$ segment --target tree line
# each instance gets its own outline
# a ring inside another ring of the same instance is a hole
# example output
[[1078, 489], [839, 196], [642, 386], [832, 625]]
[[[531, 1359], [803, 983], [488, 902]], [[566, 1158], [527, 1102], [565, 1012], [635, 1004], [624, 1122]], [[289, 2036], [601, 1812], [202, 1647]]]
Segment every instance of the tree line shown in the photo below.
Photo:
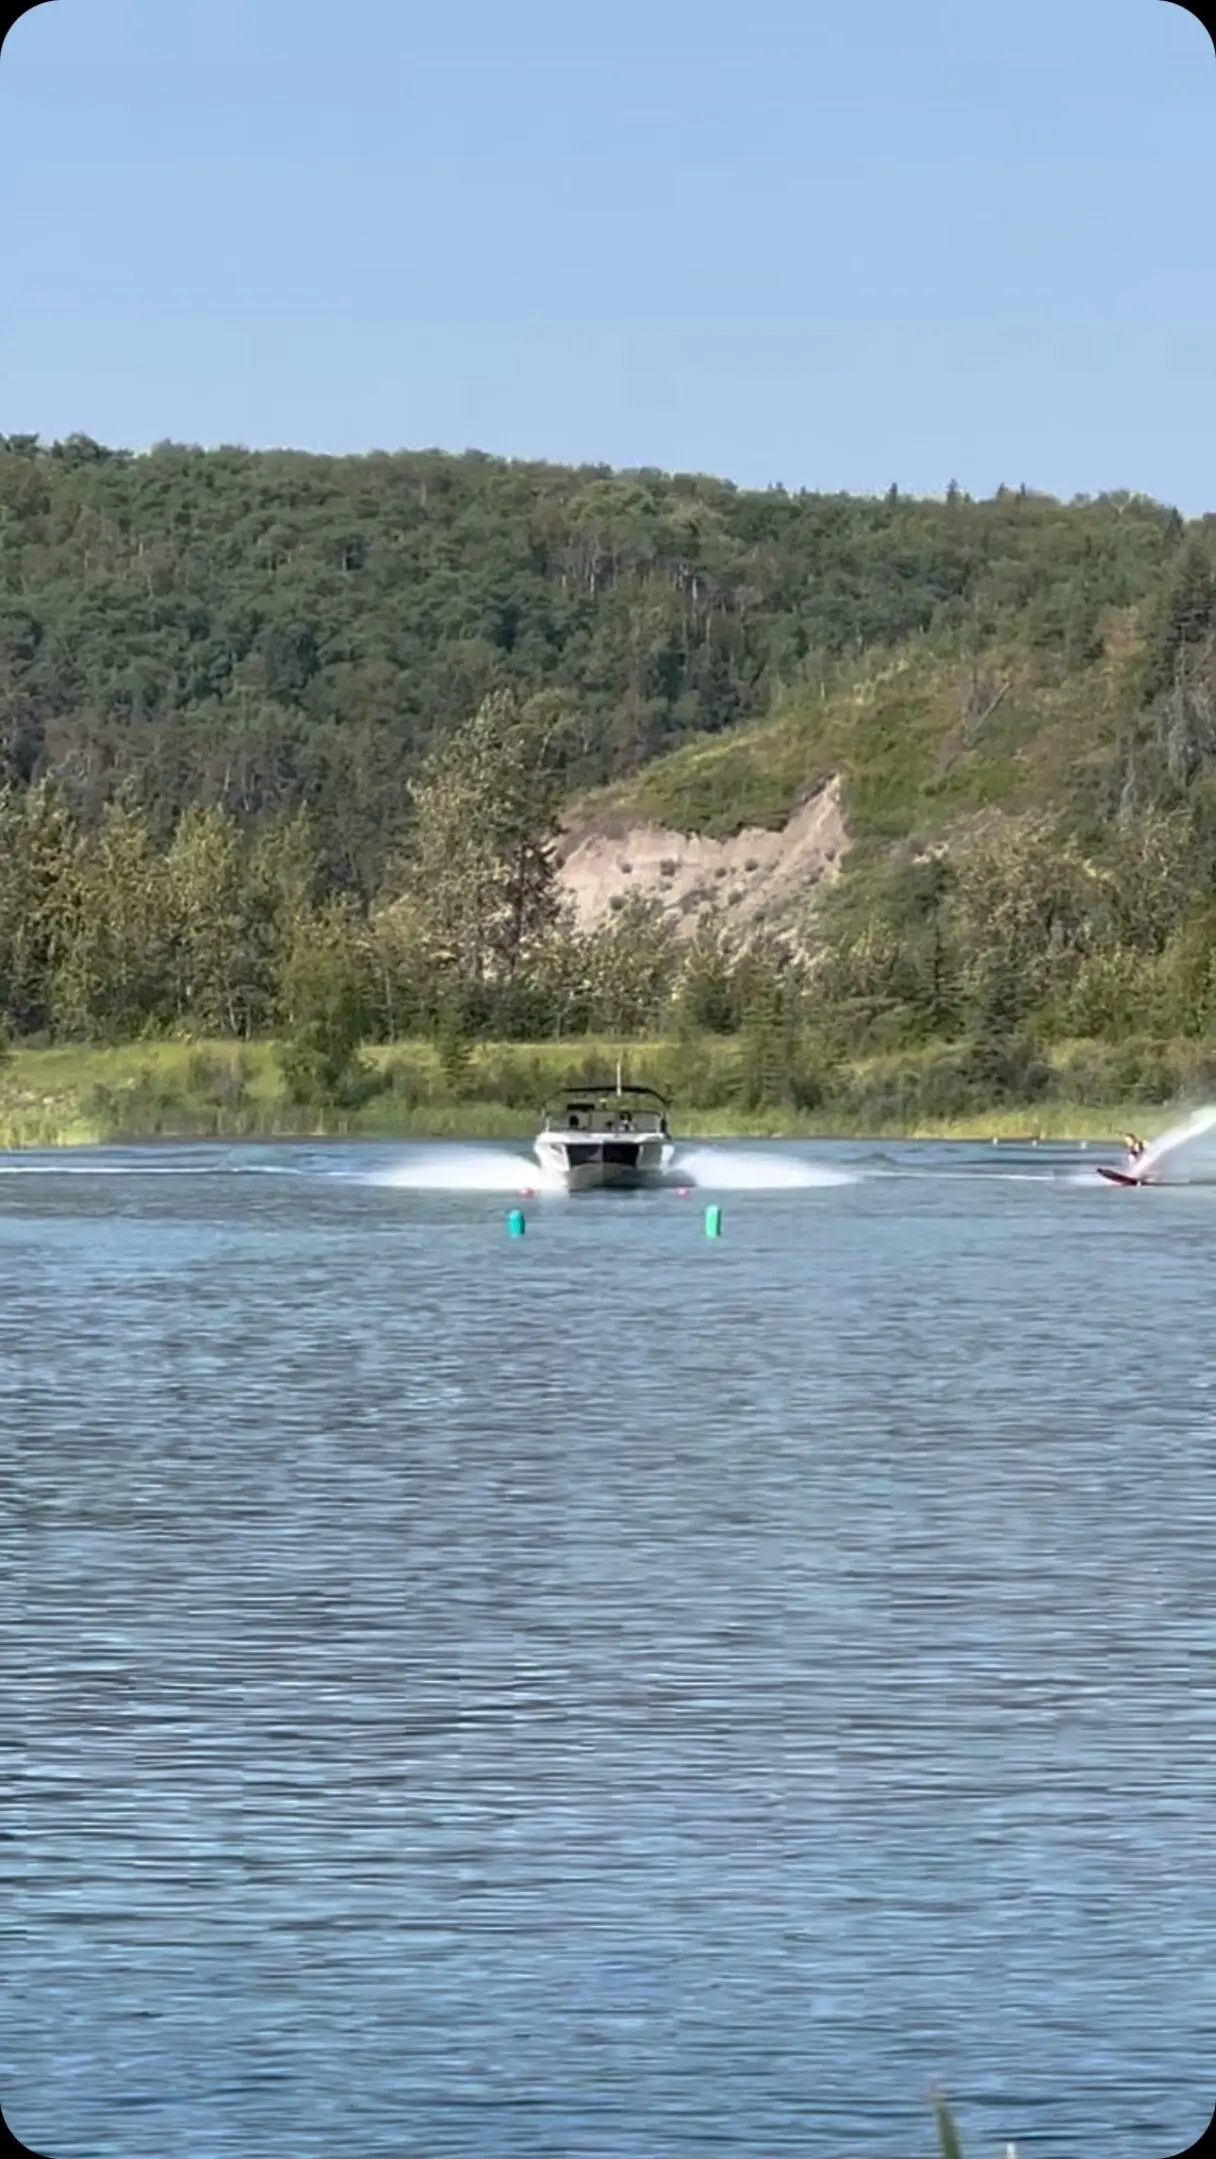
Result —
[[300, 1097], [335, 1098], [358, 1079], [359, 1045], [421, 1034], [444, 1042], [453, 1058], [477, 1036], [558, 1037], [596, 1030], [622, 1035], [652, 1032], [680, 996], [699, 1025], [698, 983], [710, 949], [704, 937], [684, 951], [661, 908], [628, 904], [593, 934], [579, 934], [560, 905], [555, 858], [563, 742], [573, 722], [568, 708], [548, 694], [524, 701], [500, 691], [426, 755], [406, 793], [410, 809], [383, 883], [368, 903], [330, 884], [313, 821], [306, 810], [247, 829], [219, 804], [186, 809], [166, 844], [132, 789], [122, 792], [88, 825], [53, 778], [0, 792], [0, 1023], [11, 1041], [127, 1041], [161, 1033], [235, 1040], [284, 1035], [289, 1076]]
[[747, 1100], [809, 1108], [830, 1096], [835, 1072], [898, 1053], [921, 1062], [939, 1107], [1033, 1095], [1047, 1084], [1045, 1059], [1058, 1044], [1205, 1038], [1216, 1032], [1216, 798], [1201, 783], [1175, 806], [1126, 814], [1094, 849], [1047, 816], [997, 820], [955, 844], [893, 854], [859, 906], [846, 890], [798, 936], [740, 941], [711, 913], [685, 938], [659, 905], [631, 897], [592, 932], [580, 931], [563, 908], [555, 860], [566, 738], [576, 719], [561, 698], [496, 692], [421, 759], [384, 881], [369, 902], [329, 885], [315, 829], [306, 810], [247, 829], [222, 805], [188, 808], [163, 844], [144, 805], [122, 793], [88, 826], [52, 778], [0, 794], [0, 1020], [13, 1040], [126, 1040], [166, 1033], [239, 1041], [278, 1034], [290, 1087], [299, 1099], [340, 1100], [362, 1084], [362, 1045], [427, 1035], [439, 1043], [454, 1081], [476, 1039], [738, 1035]]

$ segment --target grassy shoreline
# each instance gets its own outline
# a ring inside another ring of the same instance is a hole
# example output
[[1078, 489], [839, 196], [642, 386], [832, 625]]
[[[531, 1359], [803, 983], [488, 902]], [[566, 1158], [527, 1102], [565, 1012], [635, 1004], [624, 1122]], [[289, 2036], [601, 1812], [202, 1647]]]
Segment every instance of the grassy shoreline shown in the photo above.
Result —
[[[895, 1139], [1114, 1141], [1130, 1123], [1151, 1137], [1183, 1113], [1180, 1107], [1045, 1100], [1029, 1106], [993, 1105], [962, 1117], [858, 1120], [835, 1110], [739, 1109], [729, 1100], [733, 1045], [716, 1042], [702, 1050], [657, 1043], [478, 1044], [458, 1072], [446, 1071], [434, 1044], [415, 1042], [370, 1049], [365, 1060], [373, 1079], [357, 1107], [304, 1109], [288, 1101], [271, 1041], [244, 1045], [157, 1040], [121, 1045], [14, 1049], [0, 1065], [0, 1148], [13, 1151], [161, 1140], [289, 1139], [344, 1136], [386, 1139], [531, 1139], [542, 1097], [595, 1069], [610, 1074], [621, 1056], [628, 1076], [653, 1080], [673, 1093], [676, 1132], [690, 1139]], [[701, 1076], [704, 1100], [696, 1100], [696, 1077]]]

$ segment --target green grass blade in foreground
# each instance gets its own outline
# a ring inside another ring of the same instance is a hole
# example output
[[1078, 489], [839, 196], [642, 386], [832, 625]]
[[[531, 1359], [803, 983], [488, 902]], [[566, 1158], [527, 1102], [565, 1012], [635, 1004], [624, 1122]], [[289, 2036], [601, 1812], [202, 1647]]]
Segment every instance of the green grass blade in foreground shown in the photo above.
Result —
[[941, 2159], [962, 2159], [962, 2149], [952, 2111], [941, 2096], [935, 2094], [932, 2103]]

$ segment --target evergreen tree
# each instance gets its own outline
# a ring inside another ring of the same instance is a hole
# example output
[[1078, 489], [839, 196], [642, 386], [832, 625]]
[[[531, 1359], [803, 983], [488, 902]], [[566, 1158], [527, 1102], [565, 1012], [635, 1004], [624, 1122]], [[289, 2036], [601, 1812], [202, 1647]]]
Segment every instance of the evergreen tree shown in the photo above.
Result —
[[305, 1106], [355, 1106], [374, 1082], [359, 1050], [369, 1031], [374, 992], [366, 945], [357, 914], [349, 901], [330, 900], [318, 914], [298, 920], [286, 960], [282, 996], [289, 1033], [279, 1057], [290, 1098]]
[[1150, 696], [1168, 689], [1174, 682], [1178, 663], [1188, 648], [1204, 644], [1216, 631], [1216, 565], [1208, 542], [1193, 534], [1180, 547], [1158, 611], [1158, 622], [1147, 654], [1147, 689]]
[[0, 793], [0, 995], [5, 1023], [21, 1036], [51, 1031], [56, 1021], [57, 980], [77, 931], [81, 901], [83, 854], [80, 830], [56, 783], [46, 779], [24, 794]]
[[154, 846], [145, 813], [127, 796], [108, 805], [96, 840], [79, 850], [74, 885], [75, 904], [53, 977], [56, 1017], [70, 1034], [121, 1041], [169, 1024], [174, 1016], [172, 921], [165, 856]]
[[791, 1101], [798, 1086], [800, 1067], [801, 986], [788, 954], [771, 940], [759, 940], [744, 956], [740, 964], [741, 1030], [740, 1034], [742, 1099], [747, 1109], [772, 1108]]

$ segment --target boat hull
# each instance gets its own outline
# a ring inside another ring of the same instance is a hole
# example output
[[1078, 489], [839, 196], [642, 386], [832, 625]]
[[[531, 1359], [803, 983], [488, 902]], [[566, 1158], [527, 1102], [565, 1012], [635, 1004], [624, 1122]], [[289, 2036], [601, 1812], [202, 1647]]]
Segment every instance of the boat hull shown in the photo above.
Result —
[[560, 1181], [570, 1192], [600, 1188], [633, 1189], [650, 1187], [662, 1182], [671, 1148], [659, 1139], [641, 1138], [634, 1140], [588, 1136], [586, 1140], [572, 1141], [543, 1137], [537, 1141], [535, 1150], [540, 1167], [547, 1177]]

